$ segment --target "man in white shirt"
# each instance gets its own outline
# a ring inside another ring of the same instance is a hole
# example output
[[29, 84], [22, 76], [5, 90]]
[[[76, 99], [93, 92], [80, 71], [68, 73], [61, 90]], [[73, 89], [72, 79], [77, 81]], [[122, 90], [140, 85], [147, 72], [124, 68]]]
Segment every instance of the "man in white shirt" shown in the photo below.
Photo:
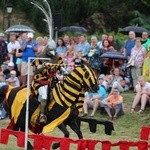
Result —
[[15, 53], [16, 55], [16, 50], [20, 48], [20, 44], [19, 43], [16, 39], [16, 37], [15, 33], [11, 33], [13, 34], [10, 34], [10, 41], [7, 46], [8, 51], [10, 59], [10, 62], [14, 62], [12, 63], [16, 64], [16, 58]]
[[88, 53], [90, 48], [90, 44], [88, 43], [86, 34], [82, 34], [80, 37], [80, 42], [81, 43], [77, 44], [76, 50], [77, 52], [82, 51], [83, 56], [86, 56]]

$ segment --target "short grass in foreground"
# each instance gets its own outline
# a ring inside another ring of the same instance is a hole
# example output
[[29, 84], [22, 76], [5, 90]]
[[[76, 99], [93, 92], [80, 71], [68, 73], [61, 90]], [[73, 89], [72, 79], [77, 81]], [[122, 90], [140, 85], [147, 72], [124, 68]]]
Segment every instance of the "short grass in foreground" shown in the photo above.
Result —
[[[122, 141], [120, 140], [131, 141], [139, 141], [140, 132], [141, 126], [150, 126], [150, 110], [149, 106], [148, 109], [147, 107], [143, 114], [139, 114], [141, 115], [135, 113], [133, 114], [130, 113], [131, 105], [135, 94], [132, 92], [127, 92], [122, 94], [123, 98], [124, 96], [124, 107], [125, 115], [122, 116], [117, 119], [118, 120], [113, 121], [114, 125], [115, 131], [113, 131], [111, 136], [106, 135], [104, 132], [104, 126], [102, 125], [97, 125], [97, 132], [95, 133], [91, 133], [89, 130], [88, 124], [86, 123], [82, 123], [81, 125], [81, 129], [83, 133], [84, 138], [86, 139], [108, 140], [113, 142]], [[0, 144], [0, 149], [3, 150], [22, 150], [22, 149], [17, 147], [16, 145], [16, 141], [14, 137], [11, 137], [8, 145], [4, 145]], [[60, 131], [56, 128], [52, 133], [46, 134], [49, 135], [57, 137], [63, 137], [63, 135], [61, 131]], [[94, 117], [97, 119], [103, 120], [107, 120], [107, 115], [101, 115], [98, 109], [96, 116]], [[0, 122], [0, 126], [1, 128], [5, 128], [10, 120], [6, 119], [1, 121]], [[68, 129], [70, 132], [70, 138], [74, 139], [78, 139], [76, 134], [71, 130], [68, 127]], [[75, 148], [77, 147], [73, 145], [70, 149], [73, 150], [77, 149]], [[118, 150], [117, 146], [111, 149], [114, 150]], [[136, 150], [136, 148], [130, 148], [130, 150]], [[139, 108], [140, 107], [137, 107], [137, 111]], [[96, 150], [98, 149], [100, 148], [96, 148]]]

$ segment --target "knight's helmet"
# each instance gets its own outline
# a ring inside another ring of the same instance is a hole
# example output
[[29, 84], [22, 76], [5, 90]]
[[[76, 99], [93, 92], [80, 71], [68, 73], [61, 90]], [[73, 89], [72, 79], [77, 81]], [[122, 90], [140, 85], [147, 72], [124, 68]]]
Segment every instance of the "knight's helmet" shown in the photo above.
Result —
[[38, 59], [34, 59], [36, 60], [33, 60], [31, 64], [33, 68], [34, 73], [37, 69], [40, 69], [44, 66], [42, 64], [44, 63], [40, 60]]
[[45, 48], [43, 52], [44, 54], [45, 55], [50, 57], [48, 58], [50, 58], [56, 55], [56, 44], [54, 40], [52, 39], [50, 40], [49, 40], [48, 44]]

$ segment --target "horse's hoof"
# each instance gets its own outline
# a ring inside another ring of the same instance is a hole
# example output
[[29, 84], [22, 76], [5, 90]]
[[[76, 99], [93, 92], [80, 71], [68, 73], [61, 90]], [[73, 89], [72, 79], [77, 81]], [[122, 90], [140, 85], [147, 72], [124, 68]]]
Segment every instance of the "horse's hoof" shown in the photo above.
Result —
[[60, 147], [60, 143], [55, 143], [52, 145], [52, 149], [54, 150]]

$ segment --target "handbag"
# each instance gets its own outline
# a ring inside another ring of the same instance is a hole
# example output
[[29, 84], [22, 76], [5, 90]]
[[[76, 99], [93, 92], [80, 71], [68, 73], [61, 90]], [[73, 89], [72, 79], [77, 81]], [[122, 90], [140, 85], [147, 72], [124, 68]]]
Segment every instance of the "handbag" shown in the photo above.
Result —
[[[91, 49], [89, 53], [88, 52], [88, 57], [92, 57], [95, 53], [96, 50], [95, 49]], [[95, 50], [95, 51], [94, 52], [94, 50]]]
[[135, 66], [135, 62], [134, 59], [129, 59], [128, 64], [127, 62], [127, 67], [134, 67]]
[[136, 53], [136, 54], [134, 58], [130, 58], [127, 64], [127, 67], [134, 67], [135, 65], [135, 59], [137, 56], [139, 52], [142, 48]]

